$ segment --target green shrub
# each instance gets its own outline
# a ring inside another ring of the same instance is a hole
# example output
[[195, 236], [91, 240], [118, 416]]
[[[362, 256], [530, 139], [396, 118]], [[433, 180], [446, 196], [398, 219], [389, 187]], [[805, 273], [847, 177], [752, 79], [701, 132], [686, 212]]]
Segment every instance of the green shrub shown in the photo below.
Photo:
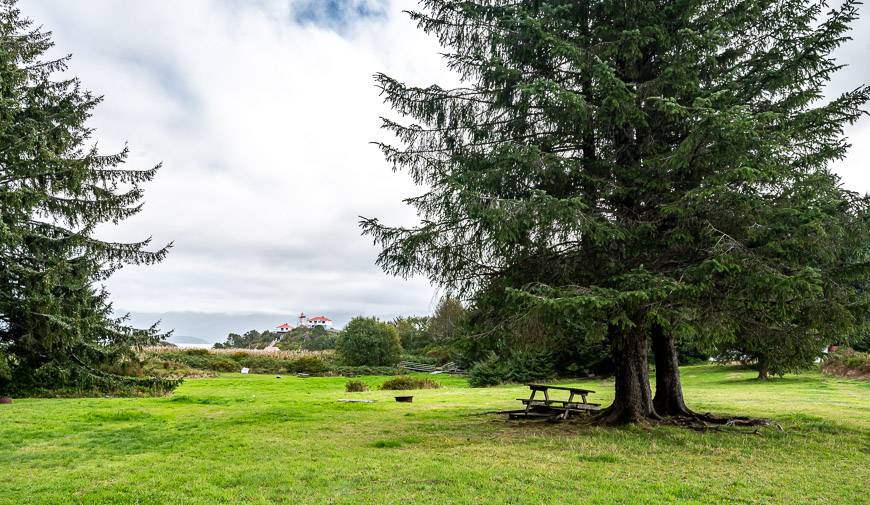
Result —
[[289, 367], [288, 372], [295, 373], [320, 374], [329, 370], [328, 364], [319, 356], [305, 356], [289, 362], [290, 366]]
[[345, 388], [346, 392], [364, 392], [369, 390], [368, 386], [365, 382], [358, 380], [351, 380], [346, 383]]
[[230, 372], [239, 371], [240, 367], [238, 366], [237, 362], [231, 359], [227, 358], [222, 358], [213, 360], [210, 364], [212, 370], [223, 372]]
[[[158, 356], [163, 360], [182, 364], [188, 367], [204, 370], [213, 370], [211, 363], [213, 360], [211, 355], [206, 351], [205, 353], [197, 352], [188, 352], [188, 350], [177, 350], [179, 351], [174, 351], [162, 353]], [[197, 351], [201, 350], [193, 350]]]
[[348, 377], [363, 376], [374, 376], [378, 375], [382, 376], [391, 375], [398, 375], [402, 373], [402, 371], [396, 367], [378, 366], [335, 366], [330, 369], [336, 373], [336, 374]]
[[380, 389], [385, 390], [405, 390], [428, 389], [433, 389], [440, 388], [442, 384], [430, 379], [425, 379], [409, 376], [404, 376], [400, 377], [396, 377], [388, 380], [381, 385]]
[[556, 372], [552, 355], [546, 351], [520, 350], [512, 350], [506, 358], [499, 357], [495, 352], [490, 352], [487, 357], [473, 365], [469, 371], [469, 386], [474, 387], [484, 387], [496, 385], [506, 382], [512, 382], [523, 383], [550, 379], [556, 376]]
[[507, 361], [507, 373], [506, 377], [508, 381], [520, 383], [550, 379], [556, 376], [553, 357], [551, 353], [547, 351], [523, 350], [513, 350], [510, 354]]
[[296, 372], [296, 370], [290, 370], [293, 361], [280, 359], [269, 355], [258, 355], [248, 354], [236, 360], [239, 366], [249, 368], [252, 373], [287, 373]]
[[353, 366], [374, 366], [395, 365], [400, 359], [402, 350], [398, 333], [395, 327], [372, 318], [357, 317], [352, 319], [341, 333], [337, 342], [337, 351], [341, 359], [345, 364]]
[[471, 387], [484, 387], [497, 385], [507, 381], [507, 370], [506, 363], [497, 356], [496, 352], [490, 352], [486, 358], [477, 362], [470, 368], [468, 380]]
[[218, 375], [218, 371], [212, 370], [200, 369], [191, 367], [185, 363], [168, 359], [164, 359], [163, 355], [153, 354], [154, 355], [145, 354], [143, 364], [143, 375], [170, 378], [195, 377], [213, 377]]
[[849, 343], [849, 347], [856, 351], [864, 353], [870, 353], [870, 332], [868, 334], [855, 338]]

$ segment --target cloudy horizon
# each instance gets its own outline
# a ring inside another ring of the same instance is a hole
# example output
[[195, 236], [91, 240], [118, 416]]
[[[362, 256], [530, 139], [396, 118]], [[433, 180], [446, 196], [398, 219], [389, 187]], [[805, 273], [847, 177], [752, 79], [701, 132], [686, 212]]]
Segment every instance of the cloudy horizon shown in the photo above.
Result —
[[[378, 117], [391, 114], [380, 98], [371, 75], [380, 71], [414, 84], [454, 85], [457, 79], [445, 69], [437, 42], [417, 29], [402, 11], [416, 5], [411, 0], [200, 0], [151, 2], [30, 0], [19, 4], [24, 14], [54, 34], [53, 57], [72, 53], [69, 72], [80, 77], [85, 88], [106, 97], [90, 121], [103, 152], [118, 151], [129, 141], [129, 167], [144, 168], [164, 163], [155, 181], [145, 187], [145, 207], [141, 214], [102, 232], [106, 238], [132, 241], [152, 235], [155, 245], [175, 243], [165, 263], [149, 267], [126, 267], [107, 282], [117, 312], [130, 312], [134, 323], [141, 326], [162, 319], [162, 329], [212, 342], [223, 340], [229, 331], [262, 330], [295, 318], [299, 312], [327, 314], [340, 326], [355, 314], [383, 317], [430, 314], [442, 293], [422, 277], [406, 281], [386, 275], [373, 263], [378, 251], [358, 230], [358, 216], [378, 217], [391, 224], [414, 224], [417, 216], [400, 201], [419, 192], [404, 173], [393, 173], [371, 142], [383, 138]], [[832, 80], [829, 96], [870, 81], [870, 7], [861, 6], [862, 17], [852, 29], [853, 38], [837, 54], [848, 67]], [[870, 178], [863, 169], [870, 158], [870, 117], [846, 131], [853, 145], [848, 158], [834, 167], [846, 187], [862, 193], [870, 192]]]

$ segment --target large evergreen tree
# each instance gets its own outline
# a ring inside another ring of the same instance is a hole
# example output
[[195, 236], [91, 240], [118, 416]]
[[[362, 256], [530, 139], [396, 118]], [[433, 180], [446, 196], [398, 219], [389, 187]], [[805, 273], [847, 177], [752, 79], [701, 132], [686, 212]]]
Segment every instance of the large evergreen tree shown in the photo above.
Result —
[[48, 60], [44, 54], [53, 45], [49, 35], [21, 16], [13, 0], [0, 0], [0, 393], [25, 394], [36, 389], [69, 388], [87, 390], [127, 387], [172, 388], [173, 382], [154, 379], [136, 380], [108, 373], [121, 360], [131, 357], [136, 348], [160, 340], [156, 329], [139, 330], [126, 325], [126, 319], [113, 316], [111, 304], [100, 283], [123, 264], [150, 264], [162, 260], [168, 249], [147, 250], [149, 240], [136, 243], [107, 242], [95, 237], [95, 228], [102, 223], [117, 223], [141, 210], [142, 184], [151, 180], [158, 169], [133, 170], [122, 167], [128, 152], [102, 155], [91, 141], [92, 130], [85, 124], [101, 98], [83, 90], [78, 79], [63, 76], [69, 57]]
[[[396, 228], [365, 218], [362, 229], [384, 248], [378, 262], [386, 271], [399, 275], [426, 274], [433, 281], [476, 301], [505, 303], [576, 334], [576, 338], [599, 338], [609, 343], [616, 372], [614, 403], [598, 419], [607, 424], [692, 414], [683, 402], [674, 340], [727, 341], [748, 330], [759, 336], [788, 334], [796, 338], [822, 339], [834, 332], [850, 332], [860, 323], [867, 304], [857, 286], [866, 274], [860, 244], [866, 237], [866, 201], [842, 189], [828, 166], [847, 152], [842, 127], [859, 119], [870, 94], [864, 85], [825, 103], [822, 88], [839, 67], [829, 54], [844, 41], [858, 2], [848, 1], [827, 13], [822, 2], [741, 0], [720, 1], [422, 0], [423, 9], [410, 17], [448, 48], [447, 64], [464, 78], [464, 88], [412, 87], [383, 74], [375, 77], [388, 103], [412, 124], [384, 118], [384, 126], [398, 137], [399, 145], [381, 144], [388, 161], [428, 189], [409, 201], [423, 220], [419, 227]], [[656, 397], [652, 396], [647, 365], [650, 343], [656, 358]]]

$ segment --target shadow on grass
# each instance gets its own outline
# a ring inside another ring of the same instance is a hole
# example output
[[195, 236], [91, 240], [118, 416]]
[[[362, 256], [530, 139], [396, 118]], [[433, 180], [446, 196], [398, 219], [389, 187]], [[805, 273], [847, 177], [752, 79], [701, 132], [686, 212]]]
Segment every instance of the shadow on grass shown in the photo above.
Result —
[[717, 380], [707, 381], [707, 384], [732, 385], [747, 385], [768, 386], [772, 387], [790, 385], [790, 386], [799, 385], [812, 384], [816, 387], [822, 386], [824, 383], [810, 377], [796, 376], [787, 376], [783, 377], [774, 377], [764, 380], [760, 380], [756, 377], [741, 377], [739, 378], [727, 377]]
[[401, 438], [377, 440], [371, 443], [369, 447], [380, 448], [397, 448], [407, 444], [416, 444], [422, 442], [422, 438], [415, 436], [406, 436]]
[[84, 434], [86, 439], [75, 445], [86, 450], [89, 455], [116, 455], [121, 457], [138, 454], [153, 452], [161, 452], [164, 448], [175, 447], [186, 442], [186, 437], [184, 433], [179, 431], [162, 429], [161, 423], [148, 422], [139, 424], [93, 430]]
[[167, 401], [168, 403], [175, 404], [209, 405], [226, 405], [250, 402], [251, 400], [244, 398], [230, 398], [214, 396], [199, 396], [180, 395], [171, 397]]
[[287, 408], [270, 408], [272, 409], [263, 410], [244, 414], [240, 416], [233, 416], [219, 420], [216, 424], [220, 425], [225, 424], [261, 425], [266, 426], [270, 426], [279, 423], [295, 422], [313, 419], [317, 417], [305, 412], [301, 412], [297, 409]]
[[155, 416], [150, 413], [138, 410], [129, 410], [108, 411], [94, 412], [88, 414], [83, 418], [87, 421], [91, 421], [99, 423], [112, 422], [144, 421], [153, 419]]
[[611, 454], [607, 454], [587, 455], [582, 454], [577, 457], [578, 461], [590, 463], [596, 463], [617, 464], [622, 462], [621, 458]]

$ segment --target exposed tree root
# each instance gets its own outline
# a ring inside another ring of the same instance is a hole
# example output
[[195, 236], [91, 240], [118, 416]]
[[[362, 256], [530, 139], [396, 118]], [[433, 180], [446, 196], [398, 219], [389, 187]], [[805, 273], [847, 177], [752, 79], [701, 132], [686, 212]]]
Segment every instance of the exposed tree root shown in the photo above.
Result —
[[661, 422], [665, 420], [653, 410], [645, 413], [641, 413], [620, 407], [615, 405], [611, 405], [596, 414], [589, 417], [587, 422], [592, 425], [601, 426], [620, 426], [632, 424], [647, 424]]
[[[689, 411], [689, 415], [670, 416], [664, 421], [670, 424], [686, 427], [700, 431], [725, 431], [752, 434], [760, 434], [758, 428], [765, 427], [775, 427], [781, 431], [784, 431], [782, 427], [768, 419], [744, 417], [745, 416], [724, 417], [718, 416], [708, 413], [700, 414]], [[748, 427], [755, 427], [754, 431], [736, 430], [723, 430], [727, 427], [739, 428]]]
[[[576, 423], [591, 426], [614, 427], [632, 425], [648, 426], [657, 425], [669, 425], [682, 427], [702, 432], [707, 432], [711, 431], [755, 435], [761, 435], [761, 428], [775, 427], [780, 431], [784, 431], [780, 425], [767, 419], [746, 417], [742, 416], [726, 417], [716, 416], [710, 413], [699, 414], [690, 411], [685, 415], [661, 416], [654, 412], [643, 416], [632, 415], [624, 410], [610, 407], [598, 413], [571, 419]], [[552, 417], [539, 419], [543, 422], [554, 424], [563, 422], [561, 415], [555, 413]], [[505, 412], [487, 412], [485, 414], [502, 414]], [[750, 430], [746, 428], [755, 428]]]
[[[710, 413], [697, 413], [687, 409], [680, 413], [663, 416], [654, 411], [641, 416], [612, 405], [594, 415], [588, 417], [581, 422], [595, 426], [620, 426], [632, 424], [646, 425], [655, 424], [667, 424], [685, 427], [701, 431], [722, 431], [759, 434], [759, 428], [768, 427], [775, 427], [781, 431], [784, 431], [782, 427], [768, 419], [739, 416], [724, 417], [714, 415]], [[754, 431], [739, 430], [747, 427], [755, 427]], [[722, 428], [736, 428], [735, 430]]]

